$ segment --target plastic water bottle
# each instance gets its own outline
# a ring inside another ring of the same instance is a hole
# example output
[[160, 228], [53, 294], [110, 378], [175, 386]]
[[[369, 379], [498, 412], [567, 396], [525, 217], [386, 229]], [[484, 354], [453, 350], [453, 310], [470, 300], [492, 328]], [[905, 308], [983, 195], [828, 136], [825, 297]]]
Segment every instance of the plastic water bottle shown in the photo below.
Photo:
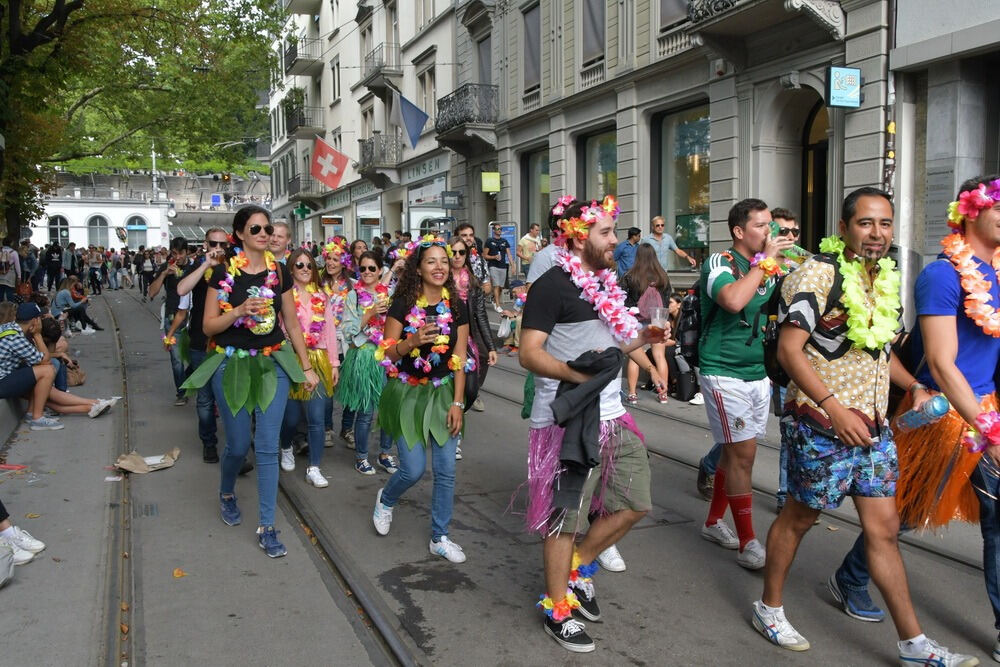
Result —
[[896, 430], [900, 432], [906, 432], [937, 421], [949, 411], [950, 405], [945, 396], [939, 394], [926, 401], [919, 409], [911, 409], [897, 418], [896, 425]]

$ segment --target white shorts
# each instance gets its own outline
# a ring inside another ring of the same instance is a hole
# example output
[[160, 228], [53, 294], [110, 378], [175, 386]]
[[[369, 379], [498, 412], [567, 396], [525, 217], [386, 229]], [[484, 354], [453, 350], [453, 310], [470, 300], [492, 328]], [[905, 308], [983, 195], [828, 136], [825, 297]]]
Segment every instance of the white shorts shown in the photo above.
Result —
[[700, 387], [705, 399], [705, 405], [709, 423], [715, 443], [727, 444], [754, 439], [760, 439], [765, 436], [768, 417], [770, 412], [771, 390], [771, 381], [767, 378], [755, 381], [748, 381], [723, 376], [703, 375], [699, 373]]

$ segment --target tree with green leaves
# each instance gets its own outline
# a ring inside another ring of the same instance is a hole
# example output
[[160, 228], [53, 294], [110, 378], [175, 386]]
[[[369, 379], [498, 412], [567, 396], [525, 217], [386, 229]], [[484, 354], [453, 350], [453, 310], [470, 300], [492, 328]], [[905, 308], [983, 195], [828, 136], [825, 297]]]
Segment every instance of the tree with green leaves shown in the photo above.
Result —
[[144, 159], [154, 142], [158, 153], [182, 161], [221, 164], [233, 171], [245, 171], [249, 158], [242, 139], [268, 136], [267, 110], [256, 109], [259, 91], [268, 89], [274, 54], [270, 46], [281, 25], [280, 3], [268, 0], [9, 0], [0, 6], [0, 131], [7, 148], [0, 151], [0, 211], [9, 231], [41, 216], [43, 192], [52, 185], [53, 166], [98, 158], [111, 164]]

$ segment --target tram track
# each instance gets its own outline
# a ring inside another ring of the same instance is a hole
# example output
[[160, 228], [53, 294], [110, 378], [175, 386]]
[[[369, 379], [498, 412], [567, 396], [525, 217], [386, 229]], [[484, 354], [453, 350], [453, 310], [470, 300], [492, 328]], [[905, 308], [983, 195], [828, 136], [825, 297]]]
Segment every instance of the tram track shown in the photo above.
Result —
[[[313, 552], [314, 561], [320, 569], [323, 580], [331, 596], [345, 599], [354, 609], [387, 664], [407, 667], [431, 664], [428, 659], [411, 638], [402, 631], [394, 614], [381, 599], [377, 591], [348, 552], [324, 526], [313, 506], [299, 490], [279, 478], [279, 503], [295, 522], [303, 533]], [[147, 314], [158, 323], [159, 315], [130, 290], [124, 289], [115, 293], [131, 299]], [[119, 357], [124, 362], [123, 348], [119, 337]], [[124, 662], [113, 664], [124, 667]], [[105, 302], [109, 311], [114, 310]]]

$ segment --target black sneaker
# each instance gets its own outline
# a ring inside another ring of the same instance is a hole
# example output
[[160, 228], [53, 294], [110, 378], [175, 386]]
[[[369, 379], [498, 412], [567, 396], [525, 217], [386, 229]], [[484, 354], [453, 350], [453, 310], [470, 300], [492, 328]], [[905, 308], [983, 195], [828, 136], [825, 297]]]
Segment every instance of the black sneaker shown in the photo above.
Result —
[[569, 582], [569, 587], [575, 594], [581, 606], [573, 610], [577, 612], [586, 619], [590, 621], [599, 621], [601, 616], [600, 608], [597, 602], [594, 587], [592, 581], [579, 580], [574, 582]]
[[595, 644], [586, 632], [584, 624], [571, 617], [566, 619], [561, 624], [546, 616], [544, 622], [544, 631], [565, 649], [572, 652], [583, 653], [595, 651]]
[[247, 459], [245, 459], [238, 474], [241, 475], [245, 475], [254, 470], [254, 464]]
[[219, 463], [219, 458], [218, 451], [216, 445], [203, 445], [203, 461], [206, 463]]

